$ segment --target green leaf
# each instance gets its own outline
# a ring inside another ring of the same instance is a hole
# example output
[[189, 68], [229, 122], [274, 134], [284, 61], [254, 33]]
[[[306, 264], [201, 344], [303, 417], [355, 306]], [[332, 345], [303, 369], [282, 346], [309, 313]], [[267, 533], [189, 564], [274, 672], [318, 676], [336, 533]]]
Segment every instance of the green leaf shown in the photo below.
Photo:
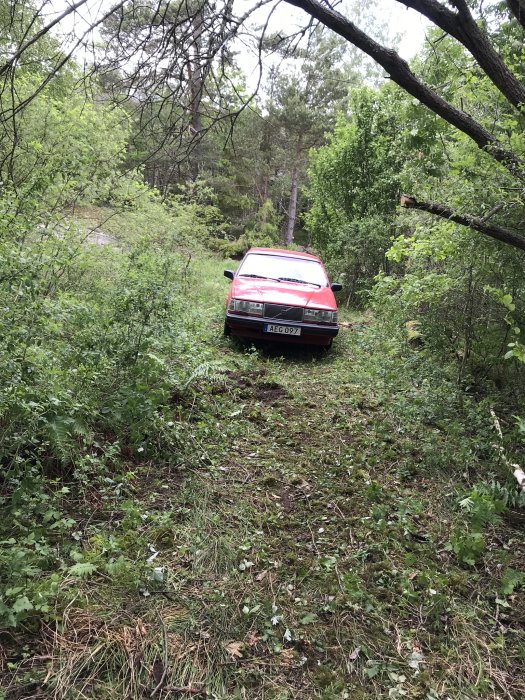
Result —
[[24, 588], [20, 586], [12, 588], [9, 588], [5, 590], [5, 595], [11, 597], [20, 593], [23, 589]]
[[366, 671], [368, 678], [371, 679], [375, 677], [379, 673], [380, 667], [378, 664], [374, 664], [370, 666], [369, 666]]
[[313, 623], [317, 621], [318, 619], [317, 615], [314, 613], [307, 613], [300, 621], [301, 624], [305, 625]]
[[495, 603], [501, 607], [506, 608], [510, 608], [511, 606], [508, 602], [496, 596]]
[[93, 574], [96, 570], [96, 566], [94, 564], [87, 562], [79, 562], [69, 567], [68, 571], [70, 575], [80, 578], [86, 578]]
[[501, 591], [503, 595], [511, 595], [514, 591], [517, 588], [525, 585], [525, 573], [509, 568], [504, 571], [501, 581]]
[[21, 597], [17, 598], [12, 607], [12, 610], [16, 613], [20, 613], [20, 612], [32, 610], [34, 606], [25, 595]]
[[500, 297], [500, 300], [503, 305], [510, 311], [514, 311], [515, 309], [515, 304], [514, 306], [512, 295], [508, 294], [504, 294], [504, 295]]

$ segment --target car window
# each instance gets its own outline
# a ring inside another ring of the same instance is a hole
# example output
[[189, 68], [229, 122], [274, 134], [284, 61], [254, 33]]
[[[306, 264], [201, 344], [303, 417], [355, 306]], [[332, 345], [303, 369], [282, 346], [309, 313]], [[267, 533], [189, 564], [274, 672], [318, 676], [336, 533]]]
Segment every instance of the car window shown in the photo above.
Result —
[[306, 283], [324, 287], [328, 285], [328, 281], [322, 265], [317, 261], [304, 258], [297, 258], [273, 255], [251, 253], [245, 258], [238, 271], [238, 276], [249, 276], [267, 278], [283, 281], [293, 281]]

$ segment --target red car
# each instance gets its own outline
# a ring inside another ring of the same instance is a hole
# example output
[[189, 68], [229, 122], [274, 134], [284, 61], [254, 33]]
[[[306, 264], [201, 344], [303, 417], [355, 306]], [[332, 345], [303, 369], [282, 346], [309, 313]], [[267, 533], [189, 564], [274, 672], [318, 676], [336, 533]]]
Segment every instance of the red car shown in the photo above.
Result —
[[337, 321], [337, 306], [333, 292], [343, 288], [339, 283], [330, 284], [326, 271], [320, 259], [310, 254], [287, 250], [263, 248], [252, 248], [246, 254], [236, 272], [225, 270], [224, 275], [233, 281], [226, 302], [225, 334], [249, 338], [326, 346], [330, 346], [339, 329]]

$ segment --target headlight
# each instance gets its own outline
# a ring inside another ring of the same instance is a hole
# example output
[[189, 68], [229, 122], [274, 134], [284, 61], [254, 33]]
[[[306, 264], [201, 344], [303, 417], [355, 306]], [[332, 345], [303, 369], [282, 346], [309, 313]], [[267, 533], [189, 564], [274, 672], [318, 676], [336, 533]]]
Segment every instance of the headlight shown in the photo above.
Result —
[[303, 317], [304, 321], [316, 322], [329, 323], [337, 323], [337, 312], [325, 310], [317, 309], [313, 309], [305, 308]]
[[262, 316], [264, 307], [263, 303], [241, 300], [231, 299], [228, 306], [228, 310], [243, 313], [254, 315]]

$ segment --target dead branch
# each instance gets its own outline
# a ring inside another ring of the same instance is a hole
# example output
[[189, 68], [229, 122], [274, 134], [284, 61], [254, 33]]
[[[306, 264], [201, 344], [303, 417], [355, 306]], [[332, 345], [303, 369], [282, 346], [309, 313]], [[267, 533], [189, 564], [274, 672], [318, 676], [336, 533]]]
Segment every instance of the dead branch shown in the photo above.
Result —
[[525, 235], [513, 230], [500, 226], [496, 224], [487, 222], [487, 217], [483, 218], [465, 214], [459, 214], [444, 205], [433, 202], [419, 202], [414, 196], [403, 194], [400, 199], [400, 205], [405, 208], [417, 209], [441, 217], [458, 224], [470, 228], [499, 241], [525, 251]]

